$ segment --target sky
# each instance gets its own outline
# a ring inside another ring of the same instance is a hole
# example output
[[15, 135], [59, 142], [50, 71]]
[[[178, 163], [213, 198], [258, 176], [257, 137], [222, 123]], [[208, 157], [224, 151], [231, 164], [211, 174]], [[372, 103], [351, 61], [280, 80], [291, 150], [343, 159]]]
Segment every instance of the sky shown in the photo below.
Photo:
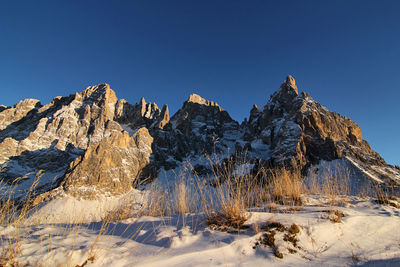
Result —
[[178, 110], [191, 93], [196, 93], [207, 99], [218, 102], [232, 117], [240, 122], [247, 117], [253, 104], [264, 106], [273, 92], [277, 89], [289, 73], [295, 78], [300, 91], [306, 91], [316, 100], [329, 109], [350, 118], [361, 126], [364, 138], [388, 163], [400, 165], [400, 87], [399, 83], [400, 59], [400, 1], [338, 1], [256, 1], [206, 1], [143, 0], [139, 1], [74, 1], [33, 1], [5, 0], [0, 2], [0, 104], [11, 106], [23, 98], [37, 98], [45, 105], [55, 96], [65, 96], [100, 83], [108, 83], [119, 97], [135, 104], [142, 97], [161, 106], [168, 103], [171, 115]]

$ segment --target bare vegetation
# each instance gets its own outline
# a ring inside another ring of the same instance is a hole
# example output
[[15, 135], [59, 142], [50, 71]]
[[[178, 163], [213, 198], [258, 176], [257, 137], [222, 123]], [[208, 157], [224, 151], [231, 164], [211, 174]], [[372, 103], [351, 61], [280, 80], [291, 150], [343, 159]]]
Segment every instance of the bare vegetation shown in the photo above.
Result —
[[276, 170], [270, 171], [271, 177], [271, 182], [272, 200], [278, 203], [285, 205], [291, 205], [295, 206], [302, 205], [301, 196], [304, 193], [305, 189], [299, 169], [289, 170], [285, 168], [281, 168]]
[[375, 190], [374, 190], [376, 202], [380, 204], [384, 204], [387, 205], [400, 209], [400, 205], [399, 198], [398, 199], [395, 195], [394, 197], [394, 190], [392, 190], [391, 194], [388, 189], [383, 187], [379, 185], [375, 185]]
[[345, 216], [343, 212], [338, 210], [332, 210], [328, 213], [330, 214], [330, 218], [329, 216], [331, 222], [338, 223], [342, 222], [342, 218]]
[[276, 257], [282, 259], [284, 255], [276, 244], [276, 236], [278, 232], [283, 233], [283, 241], [290, 243], [292, 247], [286, 248], [289, 253], [293, 254], [297, 252], [297, 249], [300, 249], [300, 246], [298, 245], [299, 239], [295, 236], [300, 232], [300, 228], [296, 224], [292, 224], [289, 228], [285, 227], [281, 222], [270, 221], [267, 225], [262, 227], [265, 232], [257, 241], [253, 247], [255, 249], [260, 246], [267, 246], [271, 248], [273, 252]]

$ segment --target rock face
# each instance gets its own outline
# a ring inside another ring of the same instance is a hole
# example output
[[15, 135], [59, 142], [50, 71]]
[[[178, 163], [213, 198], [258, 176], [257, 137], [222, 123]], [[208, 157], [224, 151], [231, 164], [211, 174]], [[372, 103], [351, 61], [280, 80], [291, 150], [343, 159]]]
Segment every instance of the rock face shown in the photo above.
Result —
[[[193, 93], [183, 104], [182, 108], [177, 111], [165, 128], [161, 131], [151, 131], [155, 138], [155, 148], [157, 159], [160, 165], [168, 168], [176, 166], [186, 157], [210, 154], [216, 151], [223, 151], [229, 149], [229, 142], [231, 146], [234, 142], [233, 136], [239, 135], [239, 124], [231, 118], [227, 111], [223, 110], [217, 103], [204, 99]], [[224, 142], [219, 141], [224, 140]]]
[[16, 185], [15, 196], [22, 198], [35, 179], [35, 174], [41, 171], [41, 179], [36, 189], [38, 194], [60, 187], [68, 194], [79, 197], [94, 198], [98, 195], [115, 195], [127, 193], [143, 175], [156, 176], [158, 170], [176, 168], [185, 160], [197, 159], [214, 153], [225, 157], [245, 151], [249, 160], [256, 159], [269, 168], [285, 166], [300, 168], [304, 174], [322, 161], [344, 159], [366, 176], [379, 182], [390, 183], [400, 183], [400, 171], [388, 165], [362, 138], [360, 127], [351, 120], [327, 109], [315, 101], [306, 93], [300, 93], [293, 78], [289, 75], [263, 108], [253, 105], [248, 118], [241, 125], [216, 103], [192, 93], [179, 110], [170, 118], [168, 106], [164, 105], [161, 110], [155, 103], [147, 103], [143, 98], [133, 106], [123, 99], [118, 100], [114, 92], [107, 83], [91, 87], [66, 97], [55, 97], [48, 105], [42, 105], [38, 100], [30, 99], [22, 100], [12, 107], [0, 106], [0, 162], [3, 166], [0, 172], [0, 178], [10, 185]]
[[131, 105], [123, 99], [119, 101], [116, 106], [116, 121], [124, 126], [129, 130], [138, 128], [143, 127], [152, 128], [150, 129], [157, 128], [162, 129], [169, 121], [169, 112], [167, 104], [163, 106], [162, 110], [154, 103], [146, 103], [145, 99], [141, 98], [139, 104]]
[[133, 184], [139, 177], [140, 171], [150, 163], [151, 147], [153, 140], [146, 128], [140, 128], [131, 138], [127, 132], [116, 132], [105, 138], [99, 143], [90, 145], [83, 155], [72, 162], [66, 172], [64, 188], [67, 193], [75, 196], [89, 198], [95, 198], [99, 193], [107, 195], [116, 195], [126, 193], [132, 188]]
[[[157, 126], [166, 124], [164, 120], [169, 116], [167, 107], [163, 114], [155, 104], [146, 104], [142, 99], [139, 104], [131, 106], [122, 99], [118, 101], [114, 91], [106, 84], [99, 85], [88, 87], [80, 93], [76, 93], [66, 97], [56, 97], [49, 104], [42, 106], [38, 100], [28, 99], [18, 102], [14, 107], [6, 108], [0, 112], [0, 164], [4, 164], [0, 177], [10, 184], [18, 184], [14, 194], [23, 197], [25, 191], [29, 189], [32, 184], [36, 174], [41, 170], [41, 179], [36, 189], [38, 193], [44, 192], [56, 187], [65, 180], [65, 175], [67, 168], [69, 177], [74, 177], [69, 166], [72, 161], [84, 154], [88, 157], [88, 153], [109, 137], [113, 136], [112, 141], [123, 133], [125, 128], [131, 135], [141, 127], [153, 124]], [[145, 142], [149, 147], [145, 149], [130, 146], [127, 153], [133, 153], [131, 157], [138, 156], [136, 168], [140, 168], [149, 161], [148, 156], [132, 151], [139, 149], [151, 154], [151, 142]], [[132, 166], [134, 162], [127, 165], [127, 174], [132, 173], [131, 180], [135, 178], [138, 170], [134, 171]], [[120, 147], [109, 144], [109, 149], [121, 152]], [[121, 122], [133, 118], [127, 126]], [[101, 176], [101, 182], [106, 180], [104, 172]], [[82, 174], [84, 166], [76, 169]], [[109, 175], [111, 180], [115, 174], [111, 171]], [[113, 189], [108, 191], [116, 193], [120, 189]], [[125, 181], [122, 177], [121, 183], [125, 185]], [[145, 136], [141, 130], [139, 136]], [[104, 149], [105, 144], [98, 149]], [[83, 166], [87, 161], [81, 161]], [[91, 185], [86, 182], [85, 186]]]

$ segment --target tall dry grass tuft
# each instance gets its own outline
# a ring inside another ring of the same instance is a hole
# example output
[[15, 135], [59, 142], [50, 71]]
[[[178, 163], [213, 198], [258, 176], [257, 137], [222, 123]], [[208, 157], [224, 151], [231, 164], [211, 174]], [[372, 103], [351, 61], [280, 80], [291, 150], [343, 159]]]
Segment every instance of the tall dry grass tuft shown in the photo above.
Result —
[[272, 203], [295, 206], [302, 204], [301, 195], [305, 193], [306, 188], [303, 183], [301, 173], [299, 169], [290, 170], [286, 168], [272, 169], [267, 169], [259, 162], [246, 160], [246, 156], [242, 154], [222, 160], [209, 159], [210, 164], [213, 176], [211, 186], [204, 187], [202, 192], [204, 207], [204, 213], [206, 214], [208, 223], [213, 225], [240, 228], [249, 217], [248, 209], [259, 208], [265, 209]]
[[182, 181], [175, 184], [175, 205], [174, 209], [175, 213], [180, 214], [184, 214], [188, 212], [189, 212], [189, 206], [187, 197], [187, 189], [186, 184]]
[[151, 185], [151, 188], [149, 188], [147, 193], [143, 202], [143, 206], [141, 208], [137, 213], [137, 217], [143, 216], [147, 216], [162, 217], [171, 215], [173, 210], [172, 211], [171, 195], [168, 190], [166, 190], [161, 186], [155, 183]]
[[257, 181], [251, 173], [252, 164], [248, 163], [241, 157], [236, 156], [221, 161], [208, 159], [212, 168], [213, 178], [211, 185], [203, 187], [201, 191], [202, 193], [203, 210], [206, 215], [208, 224], [218, 228], [223, 228], [225, 227], [239, 229], [249, 217], [247, 210], [249, 207], [255, 205], [257, 201], [257, 196], [261, 196], [261, 191], [256, 192], [256, 188], [255, 184]]
[[305, 191], [305, 187], [303, 181], [300, 170], [296, 168], [294, 170], [290, 170], [283, 167], [278, 169], [270, 171], [271, 175], [270, 189], [271, 189], [272, 200], [280, 204], [286, 205], [290, 205], [295, 206], [302, 205], [301, 196]]

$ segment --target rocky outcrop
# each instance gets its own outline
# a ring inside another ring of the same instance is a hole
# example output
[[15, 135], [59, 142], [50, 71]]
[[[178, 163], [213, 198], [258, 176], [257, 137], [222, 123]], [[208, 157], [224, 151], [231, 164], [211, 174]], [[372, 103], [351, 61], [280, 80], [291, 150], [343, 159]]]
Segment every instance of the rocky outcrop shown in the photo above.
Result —
[[223, 137], [225, 128], [237, 128], [238, 124], [229, 116], [228, 112], [224, 110], [216, 103], [202, 98], [198, 95], [192, 93], [189, 98], [183, 105], [181, 109], [172, 117], [171, 122], [175, 128], [185, 135], [192, 133], [200, 135], [207, 134], [215, 134], [219, 137]]
[[186, 157], [197, 156], [227, 150], [233, 147], [235, 140], [232, 136], [238, 136], [239, 130], [239, 124], [231, 118], [227, 111], [224, 110], [215, 102], [207, 100], [193, 93], [183, 104], [182, 108], [177, 111], [163, 130], [159, 131], [151, 131], [155, 139], [154, 148], [156, 159], [160, 166], [168, 168], [175, 167]]
[[140, 128], [131, 138], [127, 132], [116, 132], [105, 138], [99, 143], [90, 145], [83, 155], [72, 162], [66, 172], [64, 188], [67, 193], [77, 197], [88, 198], [95, 198], [100, 195], [117, 195], [129, 192], [133, 187], [141, 172], [150, 162], [151, 146], [153, 139], [146, 128]]
[[2, 105], [0, 108], [0, 130], [4, 129], [9, 125], [25, 117], [32, 111], [37, 108], [41, 107], [40, 101], [35, 99], [25, 99], [20, 101], [19, 101], [14, 107], [8, 108]]
[[115, 118], [117, 122], [123, 125], [129, 129], [137, 129], [141, 127], [153, 128], [157, 128], [162, 129], [169, 121], [169, 112], [167, 104], [163, 106], [162, 110], [154, 103], [146, 103], [145, 99], [141, 98], [138, 104], [132, 105], [128, 103], [123, 99], [119, 100], [116, 106], [116, 111]]

